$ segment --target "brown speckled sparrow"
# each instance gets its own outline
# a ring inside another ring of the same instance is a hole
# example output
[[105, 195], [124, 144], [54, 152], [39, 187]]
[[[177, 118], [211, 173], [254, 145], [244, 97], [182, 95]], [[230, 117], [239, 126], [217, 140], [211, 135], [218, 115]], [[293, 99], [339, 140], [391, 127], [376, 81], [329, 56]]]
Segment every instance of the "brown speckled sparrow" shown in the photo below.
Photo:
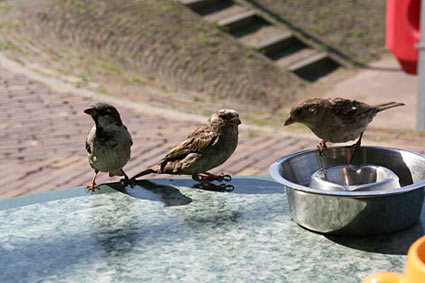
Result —
[[131, 146], [133, 144], [131, 136], [127, 129], [123, 124], [118, 111], [111, 105], [104, 103], [95, 103], [83, 111], [92, 117], [95, 123], [88, 135], [86, 141], [86, 149], [88, 153], [89, 164], [94, 169], [94, 176], [90, 185], [86, 187], [89, 190], [94, 191], [97, 187], [95, 180], [98, 172], [109, 172], [109, 176], [123, 176], [128, 182], [128, 177], [122, 169], [130, 159]]
[[165, 174], [178, 174], [191, 175], [193, 180], [201, 183], [201, 185], [208, 189], [219, 190], [226, 190], [232, 186], [223, 184], [219, 186], [213, 184], [209, 181], [218, 180], [218, 181], [227, 180], [231, 180], [230, 176], [223, 173], [216, 175], [206, 172], [220, 165], [228, 159], [236, 149], [238, 141], [238, 126], [241, 122], [239, 118], [239, 114], [233, 110], [222, 109], [213, 114], [206, 123], [200, 127], [191, 134], [183, 141], [170, 150], [160, 162], [160, 163], [132, 177], [131, 180], [135, 180], [136, 178], [150, 173]]
[[318, 146], [321, 153], [326, 149], [326, 142], [339, 143], [350, 141], [359, 137], [359, 140], [354, 144], [356, 148], [360, 147], [362, 136], [368, 125], [378, 112], [399, 106], [403, 106], [403, 103], [391, 102], [375, 105], [370, 105], [358, 101], [340, 98], [331, 98], [327, 99], [321, 98], [314, 98], [303, 101], [292, 109], [289, 116], [284, 124], [286, 126], [296, 122], [304, 124], [313, 131], [316, 136], [323, 140]]

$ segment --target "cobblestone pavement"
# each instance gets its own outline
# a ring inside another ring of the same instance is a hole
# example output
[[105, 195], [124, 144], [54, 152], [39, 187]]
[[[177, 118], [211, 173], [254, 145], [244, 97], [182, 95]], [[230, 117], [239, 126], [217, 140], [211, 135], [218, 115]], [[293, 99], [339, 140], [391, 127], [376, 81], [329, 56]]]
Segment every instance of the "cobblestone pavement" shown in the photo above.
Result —
[[[93, 173], [88, 164], [84, 143], [86, 135], [93, 124], [92, 119], [81, 111], [94, 100], [76, 94], [55, 92], [45, 84], [33, 81], [24, 75], [11, 72], [0, 66], [0, 169], [2, 173], [0, 180], [0, 199], [55, 189], [85, 185], [89, 183]], [[199, 122], [191, 121], [169, 120], [138, 112], [126, 107], [118, 107], [124, 122], [131, 131], [134, 142], [131, 159], [124, 169], [130, 176], [158, 162], [168, 150], [198, 126]], [[269, 165], [281, 156], [307, 148], [314, 148], [318, 141], [312, 134], [311, 138], [303, 136], [280, 136], [269, 134], [259, 134], [255, 135], [242, 128], [240, 135], [240, 142], [234, 155], [224, 164], [212, 172], [224, 171], [234, 175], [267, 175]], [[423, 152], [423, 147], [413, 138], [403, 138], [395, 135], [390, 141], [375, 143], [393, 146], [400, 145], [404, 148]], [[104, 173], [100, 173], [97, 183], [118, 181], [118, 177], [110, 178]], [[151, 175], [147, 178], [164, 177], [157, 175]]]

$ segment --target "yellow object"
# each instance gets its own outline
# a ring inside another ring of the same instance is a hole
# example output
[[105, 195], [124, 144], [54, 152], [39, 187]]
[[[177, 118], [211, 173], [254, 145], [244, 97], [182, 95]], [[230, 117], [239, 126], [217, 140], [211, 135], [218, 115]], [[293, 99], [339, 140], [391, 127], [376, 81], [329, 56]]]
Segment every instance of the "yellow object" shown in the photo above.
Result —
[[403, 274], [399, 274], [391, 272], [383, 272], [374, 274], [369, 276], [362, 281], [362, 283], [425, 283], [425, 236], [422, 236], [411, 245], [408, 252], [407, 260]]

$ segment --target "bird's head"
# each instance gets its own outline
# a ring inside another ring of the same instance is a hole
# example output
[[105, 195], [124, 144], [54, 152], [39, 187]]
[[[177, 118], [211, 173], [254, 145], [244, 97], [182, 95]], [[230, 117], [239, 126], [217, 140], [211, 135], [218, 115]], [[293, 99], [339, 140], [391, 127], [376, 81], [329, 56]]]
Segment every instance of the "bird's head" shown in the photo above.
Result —
[[214, 126], [222, 128], [223, 127], [236, 127], [236, 129], [240, 123], [241, 125], [241, 121], [239, 117], [239, 113], [237, 111], [229, 109], [221, 109], [214, 113], [209, 119], [209, 123], [210, 123]]
[[106, 128], [113, 126], [122, 126], [123, 124], [119, 113], [115, 107], [109, 104], [99, 102], [91, 105], [86, 109], [85, 108], [84, 112], [92, 117], [95, 122], [97, 127]]
[[298, 122], [305, 124], [310, 124], [308, 123], [313, 122], [317, 121], [317, 115], [319, 111], [319, 107], [318, 107], [320, 103], [321, 102], [316, 99], [309, 99], [292, 108], [288, 117], [284, 123], [284, 127], [292, 124]]

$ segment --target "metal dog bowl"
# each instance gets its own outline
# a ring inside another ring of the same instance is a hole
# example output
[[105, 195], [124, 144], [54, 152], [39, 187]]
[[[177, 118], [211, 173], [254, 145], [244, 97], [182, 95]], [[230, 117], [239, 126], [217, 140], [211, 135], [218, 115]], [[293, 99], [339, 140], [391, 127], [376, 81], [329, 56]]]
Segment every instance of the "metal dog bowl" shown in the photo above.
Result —
[[309, 187], [312, 175], [320, 169], [348, 165], [354, 148], [346, 147], [334, 147], [327, 149], [324, 156], [320, 156], [317, 150], [310, 150], [298, 152], [284, 157], [274, 163], [270, 167], [270, 174], [273, 179], [284, 186], [292, 218], [295, 222], [304, 227], [317, 232], [344, 235], [359, 235], [378, 234], [391, 232], [406, 228], [416, 223], [419, 219], [424, 198], [425, 176], [425, 156], [404, 150], [381, 147], [361, 147], [356, 158], [357, 164], [366, 164], [384, 167], [396, 174], [399, 179], [399, 187], [371, 190], [325, 190]]
[[350, 164], [348, 165], [343, 165], [326, 168], [322, 168], [316, 171], [311, 177], [309, 187], [324, 190], [353, 191], [374, 191], [398, 188], [400, 187], [398, 176], [393, 172], [385, 167], [373, 165], [363, 165], [359, 166]]

